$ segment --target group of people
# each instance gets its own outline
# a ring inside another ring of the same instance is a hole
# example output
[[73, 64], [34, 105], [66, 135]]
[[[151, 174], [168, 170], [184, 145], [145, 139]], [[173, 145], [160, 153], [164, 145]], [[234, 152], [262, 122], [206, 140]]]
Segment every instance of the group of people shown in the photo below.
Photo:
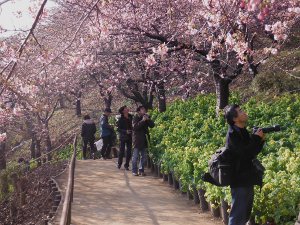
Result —
[[[255, 172], [253, 161], [262, 149], [264, 144], [265, 136], [261, 128], [251, 134], [247, 131], [246, 126], [248, 119], [248, 115], [237, 105], [230, 105], [225, 108], [225, 117], [229, 126], [226, 138], [226, 146], [230, 151], [234, 160], [235, 169], [232, 184], [230, 185], [232, 198], [231, 210], [229, 217], [229, 225], [245, 225], [250, 218], [254, 197], [254, 185], [262, 185], [262, 177], [258, 176]], [[149, 128], [154, 127], [154, 123], [146, 113], [146, 109], [142, 106], [138, 107], [136, 111], [137, 113], [134, 117], [129, 113], [129, 109], [124, 105], [119, 109], [120, 117], [117, 122], [117, 129], [120, 141], [119, 156], [117, 166], [120, 169], [122, 165], [126, 146], [126, 161], [124, 165], [125, 170], [129, 170], [129, 164], [131, 157], [131, 150], [133, 145], [132, 168], [132, 173], [134, 176], [145, 175], [144, 168], [148, 138], [149, 138]], [[109, 157], [112, 138], [113, 128], [109, 123], [108, 118], [111, 113], [111, 109], [105, 109], [103, 114], [100, 120], [101, 136], [103, 140], [103, 146], [101, 152], [103, 159]], [[91, 120], [89, 116], [85, 116], [82, 127], [83, 147], [83, 157], [86, 158], [86, 149], [88, 142], [90, 145], [93, 152], [94, 150], [94, 135], [96, 131], [96, 126]], [[139, 169], [137, 164], [140, 153], [140, 158]]]
[[[116, 123], [119, 140], [119, 150], [117, 168], [121, 169], [123, 162], [124, 154], [126, 158], [124, 166], [125, 170], [129, 170], [130, 162], [132, 157], [132, 173], [135, 177], [140, 175], [145, 176], [144, 166], [146, 161], [146, 153], [150, 136], [149, 133], [149, 128], [153, 128], [155, 125], [148, 114], [146, 108], [142, 106], [137, 107], [135, 116], [131, 115], [128, 107], [125, 105], [118, 110], [120, 115]], [[113, 140], [115, 135], [114, 128], [109, 122], [109, 117], [111, 116], [112, 112], [110, 108], [105, 108], [103, 114], [100, 119], [100, 133], [103, 143], [100, 153], [103, 160], [110, 158], [111, 148], [113, 144]], [[89, 144], [92, 156], [95, 160], [95, 154], [96, 150], [94, 145], [95, 139], [96, 127], [95, 122], [91, 119], [89, 115], [86, 115], [82, 125], [81, 134], [83, 141], [83, 159], [86, 159], [87, 147]], [[133, 148], [133, 154], [131, 153]]]

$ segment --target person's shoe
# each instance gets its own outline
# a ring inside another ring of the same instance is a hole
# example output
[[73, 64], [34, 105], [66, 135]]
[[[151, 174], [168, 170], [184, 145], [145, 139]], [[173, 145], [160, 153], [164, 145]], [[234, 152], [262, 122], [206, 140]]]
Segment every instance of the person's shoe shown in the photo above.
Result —
[[119, 170], [121, 167], [121, 166], [117, 164], [116, 166]]
[[139, 174], [137, 173], [132, 173], [133, 176], [139, 176]]
[[129, 167], [125, 167], [124, 165], [125, 170], [129, 171], [130, 170]]
[[139, 172], [139, 175], [144, 176], [146, 176], [145, 172]]

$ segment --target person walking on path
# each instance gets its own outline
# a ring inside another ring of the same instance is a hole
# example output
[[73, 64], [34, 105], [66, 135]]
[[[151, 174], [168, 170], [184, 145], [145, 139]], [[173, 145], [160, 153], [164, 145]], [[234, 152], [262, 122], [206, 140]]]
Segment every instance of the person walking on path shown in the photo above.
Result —
[[125, 170], [129, 170], [129, 163], [131, 158], [132, 144], [132, 116], [133, 115], [129, 114], [129, 110], [127, 106], [123, 106], [118, 110], [121, 115], [117, 122], [117, 130], [119, 134], [120, 144], [117, 167], [120, 169], [122, 165], [123, 159], [125, 152], [125, 145], [126, 147], [126, 161], [124, 165]]
[[254, 197], [254, 185], [262, 185], [262, 174], [255, 167], [254, 163], [257, 155], [263, 148], [265, 136], [262, 130], [258, 129], [254, 134], [250, 135], [245, 127], [248, 120], [248, 115], [237, 105], [230, 105], [225, 108], [225, 117], [229, 126], [226, 138], [226, 147], [230, 150], [230, 154], [233, 156], [233, 160], [236, 169], [230, 187], [231, 188], [232, 202], [229, 218], [229, 225], [244, 225], [250, 219]]
[[87, 146], [89, 143], [91, 152], [91, 157], [95, 158], [95, 149], [94, 142], [95, 140], [96, 126], [93, 120], [91, 119], [89, 115], [85, 115], [84, 118], [83, 124], [82, 125], [81, 134], [83, 142], [83, 157], [84, 161], [86, 158], [86, 154]]
[[[148, 141], [150, 137], [149, 132], [149, 127], [152, 128], [155, 126], [154, 122], [150, 119], [149, 115], [145, 113], [147, 112], [144, 106], [139, 106], [136, 111], [138, 111], [136, 115], [133, 119], [133, 149], [134, 147], [132, 162], [132, 172], [134, 176], [142, 175], [143, 176], [145, 175], [144, 170], [144, 166], [146, 159], [146, 149], [148, 146]], [[141, 155], [140, 159], [139, 168], [139, 172], [138, 170], [137, 163], [139, 154]]]
[[112, 140], [114, 132], [113, 128], [109, 123], [108, 119], [112, 112], [110, 108], [106, 108], [105, 107], [104, 112], [100, 119], [101, 137], [103, 140], [103, 145], [101, 151], [101, 155], [103, 159], [106, 159], [110, 157], [110, 153], [112, 145]]

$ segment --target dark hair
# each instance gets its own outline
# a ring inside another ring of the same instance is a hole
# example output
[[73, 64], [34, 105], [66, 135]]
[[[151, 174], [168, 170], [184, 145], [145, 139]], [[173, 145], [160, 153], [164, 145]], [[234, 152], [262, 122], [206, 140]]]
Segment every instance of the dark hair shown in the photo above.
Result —
[[84, 121], [85, 120], [91, 119], [89, 115], [85, 115], [84, 117]]
[[233, 124], [234, 126], [234, 122], [233, 119], [237, 117], [238, 115], [238, 111], [237, 113], [236, 108], [239, 108], [239, 105], [235, 104], [231, 104], [233, 105], [227, 105], [224, 109], [224, 116], [228, 124], [232, 126]]
[[120, 107], [118, 111], [120, 114], [123, 114], [123, 110], [128, 106], [125, 105], [121, 107]]
[[111, 109], [110, 108], [106, 108], [105, 107], [104, 112], [112, 113]]
[[144, 109], [146, 108], [142, 105], [141, 105], [137, 107], [136, 112], [139, 112], [143, 107]]

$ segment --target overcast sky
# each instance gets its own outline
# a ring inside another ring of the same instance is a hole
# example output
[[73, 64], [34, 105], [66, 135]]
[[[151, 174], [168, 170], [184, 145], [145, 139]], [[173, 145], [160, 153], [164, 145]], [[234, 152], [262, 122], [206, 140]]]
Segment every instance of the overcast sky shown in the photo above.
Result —
[[[29, 8], [30, 6], [34, 6], [33, 2], [40, 2], [42, 1], [24, 0], [14, 0], [14, 4], [13, 2], [8, 2], [3, 4], [0, 8], [0, 26], [6, 29], [12, 30], [17, 29], [29, 29], [33, 23], [34, 18], [29, 13]], [[49, 8], [54, 6], [54, 4], [52, 1], [48, 1], [45, 8]], [[19, 19], [18, 16], [18, 11], [22, 12], [22, 13]]]

